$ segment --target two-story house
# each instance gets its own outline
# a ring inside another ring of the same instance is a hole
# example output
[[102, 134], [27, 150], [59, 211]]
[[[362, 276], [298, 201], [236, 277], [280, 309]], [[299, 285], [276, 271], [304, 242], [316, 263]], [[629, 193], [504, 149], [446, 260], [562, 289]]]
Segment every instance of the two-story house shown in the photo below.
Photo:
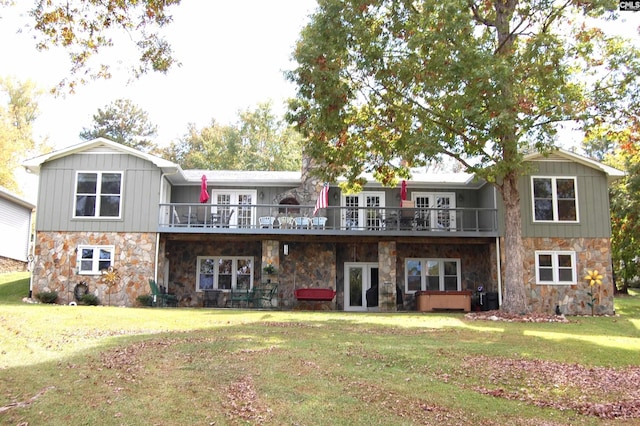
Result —
[[[179, 306], [202, 306], [207, 291], [217, 291], [216, 304], [228, 307], [232, 290], [256, 287], [268, 279], [277, 282], [277, 297], [272, 303], [282, 309], [295, 309], [301, 305], [300, 289], [329, 289], [335, 291], [322, 307], [348, 311], [368, 310], [367, 291], [377, 287], [377, 307], [381, 312], [413, 308], [414, 295], [419, 291], [452, 292], [477, 291], [478, 287], [500, 299], [503, 292], [502, 265], [504, 261], [502, 207], [495, 187], [468, 174], [414, 174], [410, 180], [395, 188], [383, 187], [370, 178], [360, 194], [343, 194], [335, 182], [330, 182], [324, 205], [316, 212], [316, 202], [324, 184], [308, 173], [310, 162], [305, 160], [301, 172], [183, 170], [173, 163], [101, 138], [37, 157], [25, 163], [27, 169], [40, 175], [36, 230], [34, 292], [58, 290], [60, 303], [72, 302], [74, 288], [81, 280], [104, 303], [133, 307], [138, 295], [149, 294], [149, 278], [177, 297]], [[558, 305], [565, 314], [590, 313], [588, 294], [591, 290], [583, 278], [588, 269], [598, 269], [606, 277], [597, 292], [597, 313], [613, 312], [608, 183], [623, 173], [572, 153], [558, 151], [551, 156], [529, 155], [533, 172], [520, 180], [525, 258], [522, 276], [533, 311], [553, 313]], [[101, 282], [101, 270], [111, 266], [119, 273], [121, 283], [111, 288]], [[264, 268], [271, 264], [277, 272], [268, 276]]]

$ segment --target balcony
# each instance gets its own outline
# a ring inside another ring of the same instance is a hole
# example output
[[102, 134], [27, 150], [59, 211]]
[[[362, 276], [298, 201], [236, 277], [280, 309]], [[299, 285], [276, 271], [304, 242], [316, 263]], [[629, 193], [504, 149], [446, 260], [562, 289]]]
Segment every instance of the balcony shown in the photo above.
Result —
[[416, 208], [386, 207], [330, 207], [320, 210], [316, 216], [313, 215], [314, 206], [252, 204], [254, 205], [231, 205], [171, 203], [159, 205], [159, 232], [168, 233], [247, 234], [316, 235], [363, 235], [465, 237], [494, 237], [498, 235], [497, 208]]

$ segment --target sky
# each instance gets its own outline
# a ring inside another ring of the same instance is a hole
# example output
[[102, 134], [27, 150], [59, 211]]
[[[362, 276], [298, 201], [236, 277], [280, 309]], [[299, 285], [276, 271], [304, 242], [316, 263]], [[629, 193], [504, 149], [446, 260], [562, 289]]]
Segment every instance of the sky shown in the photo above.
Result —
[[[95, 81], [78, 88], [75, 94], [58, 98], [46, 93], [39, 98], [40, 114], [34, 125], [34, 137], [38, 140], [45, 140], [56, 149], [64, 148], [81, 142], [79, 134], [83, 128], [93, 126], [92, 116], [117, 99], [129, 99], [149, 115], [149, 121], [158, 126], [158, 135], [154, 141], [158, 146], [166, 146], [186, 134], [190, 123], [201, 129], [213, 120], [221, 124], [234, 124], [240, 111], [253, 108], [262, 102], [271, 101], [276, 114], [283, 115], [285, 100], [295, 95], [295, 86], [286, 81], [283, 72], [295, 68], [291, 56], [300, 32], [317, 5], [315, 0], [183, 0], [179, 6], [171, 8], [174, 20], [167, 28], [166, 36], [183, 66], [170, 70], [168, 74], [151, 73], [131, 82], [128, 68], [138, 65], [136, 58], [128, 49], [120, 47], [104, 55], [112, 59], [114, 79]], [[17, 6], [0, 8], [0, 76], [35, 81], [45, 92], [70, 74], [67, 53], [61, 50], [37, 51], [31, 34], [27, 31], [17, 32], [28, 20], [26, 13], [35, 0], [19, 0]], [[607, 31], [639, 40], [636, 30], [640, 24], [640, 12], [620, 12], [622, 20], [607, 26]], [[34, 193], [29, 187], [23, 193]], [[567, 141], [569, 145], [579, 142]]]
[[[284, 113], [284, 100], [295, 95], [295, 87], [285, 79], [283, 72], [294, 67], [290, 59], [300, 32], [316, 5], [315, 0], [183, 0], [179, 6], [171, 8], [174, 20], [167, 29], [166, 35], [182, 65], [166, 74], [152, 73], [132, 82], [126, 68], [137, 65], [135, 56], [129, 54], [125, 47], [107, 55], [116, 55], [114, 78], [108, 81], [96, 81], [78, 88], [75, 94], [57, 97], [46, 94], [39, 99], [40, 115], [33, 126], [36, 139], [47, 138], [55, 148], [63, 148], [80, 142], [79, 132], [93, 124], [92, 115], [117, 99], [129, 99], [149, 115], [149, 121], [158, 126], [158, 135], [154, 143], [164, 146], [186, 134], [190, 122], [201, 128], [210, 124], [213, 119], [222, 125], [236, 122], [239, 111], [253, 108], [262, 102], [272, 101], [275, 113]], [[17, 33], [27, 20], [25, 11], [34, 4], [32, 0], [20, 0], [18, 7], [0, 9], [0, 76], [10, 76], [22, 81], [31, 79], [46, 91], [68, 75], [69, 64], [65, 51], [36, 52], [31, 35], [24, 31]]]

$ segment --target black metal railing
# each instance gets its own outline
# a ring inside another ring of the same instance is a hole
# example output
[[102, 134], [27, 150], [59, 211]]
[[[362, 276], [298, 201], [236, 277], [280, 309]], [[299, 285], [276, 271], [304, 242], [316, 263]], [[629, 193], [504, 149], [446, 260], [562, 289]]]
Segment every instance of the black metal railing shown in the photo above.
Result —
[[391, 207], [330, 207], [319, 210], [314, 216], [314, 206], [252, 204], [254, 205], [232, 204], [215, 205], [211, 204], [170, 203], [160, 205], [159, 226], [163, 232], [178, 232], [186, 230], [193, 232], [246, 232], [252, 230], [264, 232], [294, 233], [312, 231], [317, 234], [324, 231], [341, 232], [358, 231], [381, 232], [395, 231], [400, 232], [457, 232], [495, 234], [498, 228], [497, 209], [489, 208], [423, 208]]

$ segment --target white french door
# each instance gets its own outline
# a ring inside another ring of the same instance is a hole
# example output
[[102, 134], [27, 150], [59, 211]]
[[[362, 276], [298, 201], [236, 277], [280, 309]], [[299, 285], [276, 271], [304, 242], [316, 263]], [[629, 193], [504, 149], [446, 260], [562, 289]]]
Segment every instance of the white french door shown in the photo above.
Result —
[[437, 192], [435, 193], [413, 193], [412, 198], [415, 203], [418, 217], [418, 226], [420, 229], [456, 231], [456, 212], [455, 214], [456, 203], [455, 193], [443, 193]]
[[256, 219], [255, 207], [257, 195], [256, 191], [221, 191], [217, 190], [212, 192], [212, 200], [211, 202], [214, 206], [211, 212], [219, 218], [223, 218], [225, 224], [231, 227], [248, 228], [254, 227]]
[[345, 311], [366, 311], [367, 307], [366, 292], [373, 286], [378, 287], [378, 263], [363, 263], [347, 262], [344, 267], [344, 279], [345, 283], [344, 294], [344, 307]]
[[349, 230], [374, 230], [379, 229], [383, 226], [384, 216], [385, 198], [385, 192], [361, 192], [363, 193], [342, 196], [342, 204], [343, 208], [342, 224], [343, 228]]

